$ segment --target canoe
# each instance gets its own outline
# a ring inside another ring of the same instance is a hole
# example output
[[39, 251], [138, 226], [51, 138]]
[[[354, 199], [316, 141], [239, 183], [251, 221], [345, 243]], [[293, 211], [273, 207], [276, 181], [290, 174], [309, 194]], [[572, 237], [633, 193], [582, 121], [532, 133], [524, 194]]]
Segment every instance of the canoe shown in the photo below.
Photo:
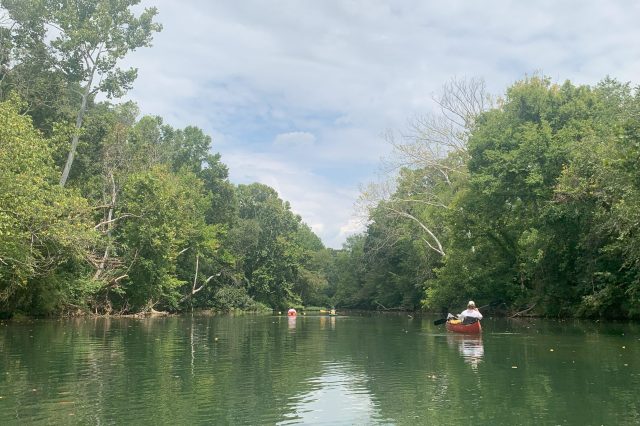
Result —
[[453, 324], [449, 322], [446, 323], [446, 329], [452, 332], [468, 334], [477, 334], [481, 333], [482, 329], [481, 328], [480, 321], [476, 321], [475, 323], [467, 325], [459, 324]]

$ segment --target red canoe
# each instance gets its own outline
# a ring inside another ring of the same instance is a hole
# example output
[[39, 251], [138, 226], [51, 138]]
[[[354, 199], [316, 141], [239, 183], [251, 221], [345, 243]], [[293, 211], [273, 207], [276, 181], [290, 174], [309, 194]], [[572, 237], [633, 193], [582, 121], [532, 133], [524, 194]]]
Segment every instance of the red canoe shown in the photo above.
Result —
[[482, 329], [481, 328], [480, 321], [476, 321], [475, 323], [467, 325], [459, 324], [452, 324], [449, 322], [446, 323], [446, 329], [452, 332], [468, 334], [477, 334], [481, 333]]

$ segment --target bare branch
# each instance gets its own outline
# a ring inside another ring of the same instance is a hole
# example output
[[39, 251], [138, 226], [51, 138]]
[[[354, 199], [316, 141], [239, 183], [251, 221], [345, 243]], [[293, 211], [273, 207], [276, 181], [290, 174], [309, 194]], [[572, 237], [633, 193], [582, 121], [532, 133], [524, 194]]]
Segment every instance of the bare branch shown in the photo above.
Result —
[[199, 269], [199, 254], [197, 254], [196, 257], [196, 262], [194, 278], [192, 289], [192, 294], [195, 294], [196, 284], [197, 284], [197, 280]]
[[123, 214], [118, 217], [108, 220], [101, 222], [94, 226], [94, 229], [97, 229], [102, 226], [113, 223], [117, 221], [128, 217], [132, 217], [141, 218], [141, 216], [133, 214], [125, 213], [127, 214]]
[[130, 277], [127, 275], [129, 274], [124, 274], [122, 275], [117, 277], [111, 280], [111, 286], [114, 286], [118, 284], [122, 279]]
[[433, 240], [437, 246], [437, 248], [429, 244], [429, 247], [441, 255], [445, 257], [445, 253], [441, 244], [439, 240], [429, 227], [428, 227], [421, 221], [411, 214], [407, 212], [398, 210], [384, 205], [384, 208], [393, 212], [403, 217], [410, 219], [419, 225]]
[[[414, 118], [410, 123], [407, 133], [389, 132], [384, 136], [393, 149], [393, 154], [384, 164], [386, 172], [394, 176], [383, 183], [372, 184], [362, 190], [357, 204], [365, 207], [371, 217], [376, 210], [382, 208], [396, 217], [407, 219], [417, 224], [425, 233], [425, 237], [421, 237], [428, 247], [444, 257], [445, 251], [432, 226], [420, 219], [415, 206], [424, 206], [447, 209], [456, 187], [454, 183], [468, 174], [467, 166], [469, 157], [467, 148], [469, 137], [475, 128], [478, 117], [492, 105], [492, 99], [487, 93], [484, 81], [478, 78], [462, 79], [453, 78], [443, 86], [441, 94], [433, 100], [438, 107], [437, 113], [430, 113]], [[395, 236], [389, 234], [387, 241], [393, 241]]]
[[411, 204], [412, 203], [422, 204], [440, 208], [449, 209], [449, 207], [440, 202], [436, 202], [436, 203], [428, 201], [429, 200], [413, 199], [394, 198], [394, 201], [400, 202], [407, 203]]
[[213, 275], [209, 277], [205, 280], [205, 282], [201, 288], [206, 284], [210, 282], [211, 280], [212, 279], [221, 275], [222, 273], [220, 272], [218, 273]]

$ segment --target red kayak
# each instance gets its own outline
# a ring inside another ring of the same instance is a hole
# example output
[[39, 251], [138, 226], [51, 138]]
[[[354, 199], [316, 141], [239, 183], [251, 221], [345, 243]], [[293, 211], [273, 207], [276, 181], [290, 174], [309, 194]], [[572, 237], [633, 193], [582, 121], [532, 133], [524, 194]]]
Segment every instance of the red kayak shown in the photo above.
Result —
[[465, 325], [460, 323], [458, 324], [453, 324], [450, 322], [446, 322], [446, 329], [452, 332], [468, 334], [477, 334], [481, 333], [482, 329], [481, 328], [480, 321], [475, 321], [477, 322], [471, 324]]

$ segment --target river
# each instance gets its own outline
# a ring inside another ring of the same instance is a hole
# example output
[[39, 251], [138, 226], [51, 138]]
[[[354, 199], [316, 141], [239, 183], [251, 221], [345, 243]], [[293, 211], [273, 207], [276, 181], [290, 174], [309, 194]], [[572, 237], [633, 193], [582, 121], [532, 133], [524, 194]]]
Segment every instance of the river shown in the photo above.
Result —
[[123, 318], [88, 318], [49, 320], [3, 321], [0, 325], [0, 424], [276, 424], [398, 424], [609, 425], [640, 424], [640, 324], [575, 321], [484, 319], [481, 337], [450, 334], [432, 322], [436, 318], [399, 314], [353, 314], [334, 317], [311, 315], [293, 317], [266, 315], [201, 315], [143, 319]]

